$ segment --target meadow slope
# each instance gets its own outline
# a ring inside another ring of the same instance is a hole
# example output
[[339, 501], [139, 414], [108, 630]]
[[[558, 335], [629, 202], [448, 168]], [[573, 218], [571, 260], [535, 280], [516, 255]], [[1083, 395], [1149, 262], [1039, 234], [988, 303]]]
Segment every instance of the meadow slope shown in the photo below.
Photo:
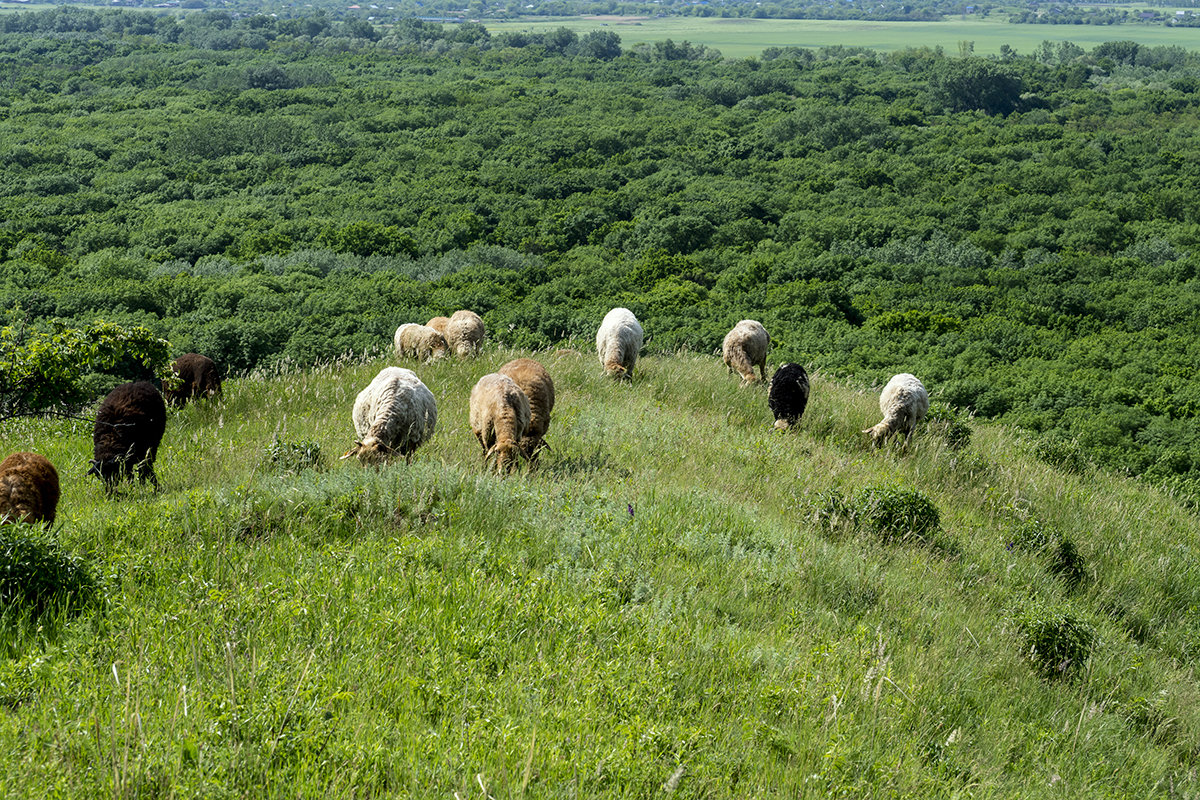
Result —
[[[870, 450], [859, 430], [878, 421], [877, 392], [813, 375], [812, 401], [797, 431], [772, 431], [764, 387], [740, 388], [715, 356], [684, 354], [643, 358], [633, 387], [605, 381], [585, 343], [580, 354], [537, 353], [557, 382], [558, 400], [541, 468], [503, 479], [484, 474], [467, 421], [466, 397], [477, 378], [523, 352], [490, 349], [478, 360], [416, 367], [440, 403], [438, 431], [411, 463], [370, 470], [336, 458], [352, 444], [351, 403], [385, 361], [353, 362], [227, 381], [223, 401], [172, 412], [158, 466], [162, 492], [132, 486], [111, 500], [85, 473], [91, 428], [80, 420], [24, 420], [0, 428], [4, 451], [38, 449], [60, 467], [64, 495], [53, 536], [88, 565], [100, 586], [96, 603], [81, 610], [55, 603], [40, 617], [10, 605], [0, 616], [0, 796], [649, 797], [668, 789], [683, 797], [813, 796], [1054, 797], [1197, 796], [1200, 721], [1195, 665], [1200, 646], [1200, 576], [1193, 514], [1142, 484], [1092, 471], [1064, 471], [1036, 457], [1032, 443], [1003, 426], [975, 426], [969, 446], [955, 452], [935, 429], [922, 428], [910, 449]], [[1022, 632], [1036, 615], [1066, 614], [1097, 634], [1090, 657], [1070, 678], [1039, 675]], [[870, 490], [916, 489], [939, 510], [940, 527], [923, 535], [882, 536], [847, 516]], [[1073, 572], [1037, 536], [1074, 544]]]

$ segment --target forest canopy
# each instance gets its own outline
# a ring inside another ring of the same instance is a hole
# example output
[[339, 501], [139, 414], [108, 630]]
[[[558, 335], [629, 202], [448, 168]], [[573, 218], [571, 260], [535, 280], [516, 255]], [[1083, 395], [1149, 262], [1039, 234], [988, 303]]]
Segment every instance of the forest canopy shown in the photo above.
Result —
[[207, 352], [233, 372], [323, 359], [386, 346], [396, 326], [462, 308], [479, 310], [496, 341], [533, 348], [590, 336], [607, 308], [624, 304], [639, 314], [651, 349], [713, 351], [733, 322], [760, 318], [776, 342], [772, 361], [795, 360], [869, 384], [902, 370], [918, 374], [938, 399], [1078, 447], [1101, 465], [1194, 489], [1200, 470], [1200, 296], [1196, 262], [1200, 233], [1200, 58], [1186, 50], [1112, 42], [1088, 52], [1069, 44], [991, 59], [918, 48], [887, 55], [854, 48], [775, 49], [756, 59], [726, 60], [705, 47], [669, 41], [623, 49], [615, 33], [490, 34], [480, 26], [411, 21], [384, 29], [315, 17], [287, 19], [208, 13], [177, 19], [125, 11], [58, 10], [0, 17], [0, 163], [0, 322], [31, 337], [63, 324], [84, 329], [99, 320], [144, 327], [182, 351]]

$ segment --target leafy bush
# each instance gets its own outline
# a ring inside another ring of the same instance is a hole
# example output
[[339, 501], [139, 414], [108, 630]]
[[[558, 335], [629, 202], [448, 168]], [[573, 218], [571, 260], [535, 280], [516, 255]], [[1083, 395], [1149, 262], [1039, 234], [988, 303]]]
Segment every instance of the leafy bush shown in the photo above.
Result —
[[266, 449], [267, 461], [273, 470], [283, 472], [298, 473], [306, 469], [321, 469], [325, 466], [320, 445], [314, 441], [289, 442], [281, 440], [277, 435]]
[[926, 418], [926, 423], [931, 432], [942, 437], [950, 449], [957, 450], [965, 449], [970, 443], [972, 430], [968, 422], [969, 417], [962, 412], [943, 403], [932, 403]]
[[1057, 435], [1047, 435], [1038, 440], [1034, 449], [1034, 455], [1043, 462], [1072, 474], [1081, 474], [1086, 468], [1089, 462], [1077, 441], [1067, 439]]
[[76, 609], [91, 602], [97, 593], [97, 584], [87, 564], [79, 557], [65, 551], [58, 542], [36, 527], [20, 523], [0, 525], [0, 608], [23, 608], [39, 613], [52, 604], [64, 603]]
[[1087, 621], [1065, 609], [1043, 604], [1034, 604], [1017, 610], [1014, 615], [1014, 621], [1022, 638], [1023, 656], [1039, 674], [1046, 678], [1071, 678], [1077, 675], [1098, 642], [1098, 637], [1094, 629]]
[[807, 506], [813, 521], [829, 533], [835, 532], [854, 523], [855, 519], [854, 509], [852, 505], [842, 492], [836, 489], [830, 489], [819, 493], [814, 497], [807, 501]]
[[1042, 558], [1048, 571], [1062, 579], [1067, 588], [1074, 588], [1080, 584], [1085, 576], [1085, 560], [1072, 539], [1064, 533], [1035, 519], [1030, 519], [1018, 525], [1012, 533], [1008, 547], [1021, 549], [1037, 555]]
[[867, 487], [855, 496], [852, 505], [855, 517], [859, 524], [869, 527], [886, 541], [915, 537], [924, 541], [929, 540], [940, 530], [940, 514], [934, 503], [921, 492], [893, 487]]

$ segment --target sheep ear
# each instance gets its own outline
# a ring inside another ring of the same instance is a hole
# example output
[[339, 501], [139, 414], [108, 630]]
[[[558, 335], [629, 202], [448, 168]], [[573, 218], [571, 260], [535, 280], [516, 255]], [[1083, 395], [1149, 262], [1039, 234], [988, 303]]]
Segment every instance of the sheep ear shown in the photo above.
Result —
[[860, 432], [864, 434], [869, 434], [873, 433], [873, 428], [867, 428], [869, 429], [864, 429]]
[[357, 455], [361, 448], [361, 442], [356, 442], [356, 446], [341, 456], [339, 460], [345, 460]]

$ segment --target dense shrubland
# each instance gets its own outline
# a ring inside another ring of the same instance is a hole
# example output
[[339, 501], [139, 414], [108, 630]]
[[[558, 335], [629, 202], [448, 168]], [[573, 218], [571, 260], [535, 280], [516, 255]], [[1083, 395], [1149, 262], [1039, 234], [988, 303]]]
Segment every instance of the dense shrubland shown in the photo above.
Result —
[[285, 362], [303, 364], [388, 345], [396, 325], [463, 308], [479, 310], [496, 341], [536, 348], [591, 334], [607, 308], [624, 304], [644, 323], [651, 351], [713, 351], [737, 319], [760, 318], [774, 337], [773, 361], [794, 360], [867, 383], [910, 370], [943, 402], [1046, 434], [1046, 452], [1147, 476], [1193, 496], [1200, 467], [1197, 245], [1200, 241], [1200, 61], [1190, 52], [1112, 42], [1089, 53], [1068, 44], [999, 59], [949, 58], [937, 51], [773, 50], [757, 60], [722, 61], [705, 48], [668, 41], [622, 53], [614, 34], [489, 34], [481, 26], [407, 22], [385, 30], [328, 21], [193, 15], [179, 21], [130, 13], [59, 10], [1, 17], [0, 62], [7, 67], [0, 93], [0, 318], [25, 337], [49, 331], [54, 320], [82, 328], [97, 319], [144, 326], [180, 351], [205, 352], [234, 372]]

